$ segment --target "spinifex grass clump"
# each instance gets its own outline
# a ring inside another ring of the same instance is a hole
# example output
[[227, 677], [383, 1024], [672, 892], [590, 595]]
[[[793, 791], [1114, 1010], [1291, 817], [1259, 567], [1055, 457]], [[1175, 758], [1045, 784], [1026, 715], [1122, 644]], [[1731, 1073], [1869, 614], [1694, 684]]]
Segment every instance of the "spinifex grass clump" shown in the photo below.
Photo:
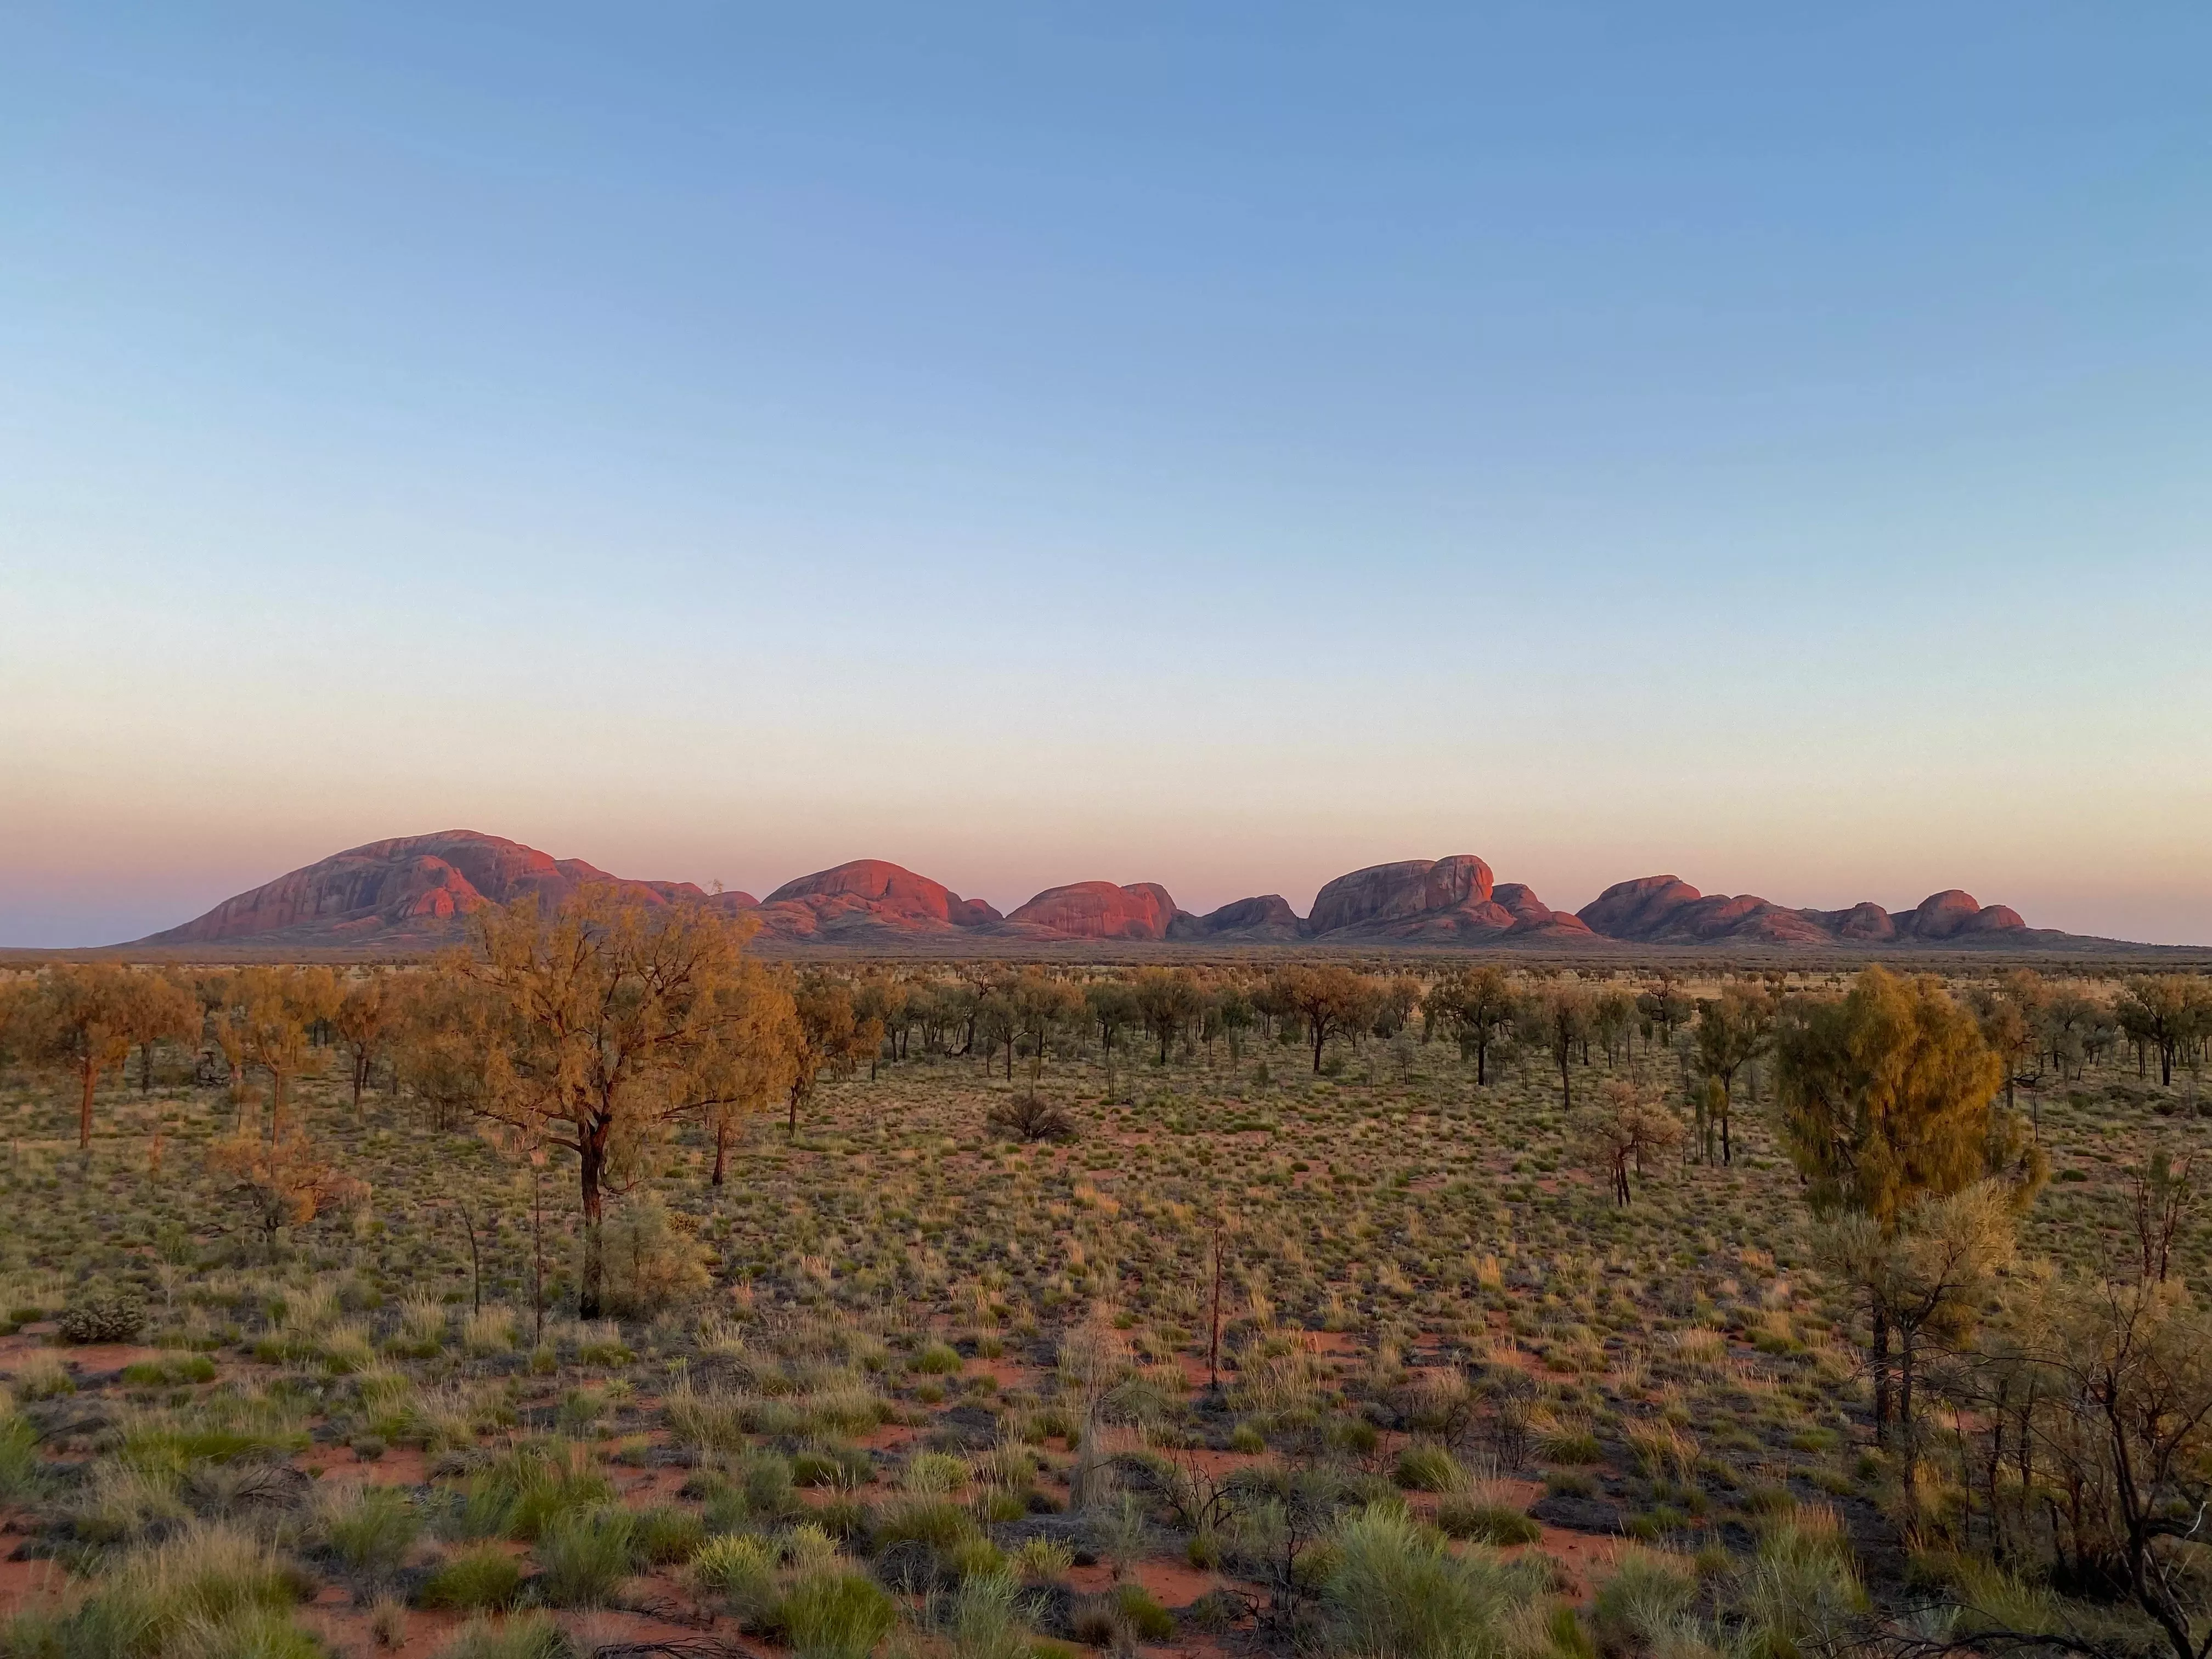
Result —
[[522, 1582], [522, 1566], [515, 1557], [494, 1547], [461, 1550], [441, 1561], [423, 1583], [417, 1598], [424, 1607], [461, 1612], [501, 1608], [513, 1605]]

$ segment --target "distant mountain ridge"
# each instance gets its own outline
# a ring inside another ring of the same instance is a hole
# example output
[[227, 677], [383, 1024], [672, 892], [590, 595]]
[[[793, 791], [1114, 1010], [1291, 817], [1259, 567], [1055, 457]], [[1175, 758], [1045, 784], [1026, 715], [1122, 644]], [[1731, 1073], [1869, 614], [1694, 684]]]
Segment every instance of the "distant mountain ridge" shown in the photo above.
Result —
[[1084, 881], [1048, 889], [1008, 915], [887, 860], [858, 860], [792, 880], [758, 900], [741, 891], [711, 892], [694, 884], [623, 878], [480, 831], [451, 830], [381, 841], [343, 851], [224, 901], [198, 918], [136, 942], [140, 945], [412, 948], [459, 939], [475, 909], [531, 896], [550, 907], [587, 884], [612, 883], [645, 903], [696, 902], [757, 919], [769, 941], [878, 950], [911, 944], [980, 952], [997, 945], [1168, 941], [1259, 946], [1312, 942], [1454, 947], [1525, 946], [1599, 950], [1620, 945], [2065, 950], [2122, 943], [2028, 927], [2017, 912], [1949, 889], [1898, 914], [1867, 902], [1838, 911], [1787, 908], [1753, 896], [1705, 895], [1670, 874], [1616, 883], [1577, 914], [1550, 909], [1525, 884], [1497, 883], [1487, 863], [1470, 854], [1376, 865], [1326, 883], [1304, 919], [1278, 894], [1240, 899], [1201, 916], [1180, 909], [1161, 884]]

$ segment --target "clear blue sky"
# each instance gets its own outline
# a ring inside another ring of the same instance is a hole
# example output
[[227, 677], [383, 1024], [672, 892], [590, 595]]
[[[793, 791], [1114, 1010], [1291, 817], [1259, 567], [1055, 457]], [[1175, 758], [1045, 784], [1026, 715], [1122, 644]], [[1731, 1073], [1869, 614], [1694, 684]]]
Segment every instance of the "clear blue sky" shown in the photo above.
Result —
[[1005, 904], [1065, 879], [1162, 879], [1193, 908], [1393, 858], [1474, 851], [1562, 906], [1656, 870], [1791, 903], [1909, 902], [1955, 884], [2045, 924], [2174, 941], [2212, 939], [2212, 9], [2194, 5], [1294, 7], [520, 6], [13, 6], [0, 19], [0, 943], [84, 943], [139, 933], [341, 845], [465, 824], [623, 870], [761, 888], [848, 856], [888, 856]]

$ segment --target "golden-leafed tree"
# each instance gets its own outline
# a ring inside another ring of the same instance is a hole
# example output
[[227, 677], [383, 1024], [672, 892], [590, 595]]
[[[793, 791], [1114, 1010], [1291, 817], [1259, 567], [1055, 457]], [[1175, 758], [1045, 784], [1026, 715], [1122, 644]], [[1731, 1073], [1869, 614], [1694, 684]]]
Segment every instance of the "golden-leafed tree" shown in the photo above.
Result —
[[1139, 975], [1133, 991], [1147, 1032], [1159, 1043], [1158, 1064], [1166, 1066], [1172, 1044], [1200, 1012], [1200, 998], [1198, 984], [1188, 970], [1147, 968]]
[[1280, 971], [1270, 980], [1267, 992], [1271, 1005], [1303, 1025], [1311, 1046], [1313, 1071], [1320, 1073], [1324, 1047], [1329, 1036], [1351, 1033], [1370, 1006], [1370, 981], [1364, 976], [1344, 966], [1332, 964], [1316, 967], [1299, 965]]
[[449, 1132], [471, 1114], [489, 1111], [491, 1096], [486, 1055], [501, 1037], [509, 1007], [497, 988], [487, 983], [466, 955], [456, 953], [426, 972], [410, 975], [387, 993], [397, 1006], [392, 1059], [398, 1075], [425, 1111], [434, 1129]]
[[132, 975], [129, 1035], [140, 1050], [140, 1086], [142, 1094], [150, 1091], [152, 1054], [155, 1044], [166, 1042], [191, 1042], [200, 1034], [199, 1003], [187, 985], [166, 973], [149, 970]]
[[125, 967], [108, 963], [60, 964], [46, 970], [18, 998], [15, 1021], [19, 1049], [32, 1061], [66, 1072], [77, 1087], [79, 1151], [88, 1151], [96, 1088], [102, 1075], [123, 1066], [135, 1041], [136, 1020], [143, 1004], [138, 981], [142, 976]]
[[[709, 1184], [724, 1185], [727, 1148], [738, 1123], [745, 1115], [763, 1110], [789, 1092], [796, 1074], [803, 1037], [798, 1009], [789, 991], [779, 979], [750, 960], [740, 960], [737, 970], [717, 994], [720, 1002], [721, 1032], [709, 1058], [709, 1066], [720, 1073], [709, 1084], [707, 1115], [715, 1151]], [[870, 1016], [856, 1023], [864, 1030], [876, 1018]]]
[[2212, 982], [2196, 974], [2172, 973], [2130, 978], [2117, 1003], [2115, 1010], [2121, 1031], [2137, 1046], [2139, 1054], [2147, 1049], [2159, 1057], [2161, 1086], [2170, 1086], [2176, 1057], [2212, 1030]]
[[1515, 1016], [1516, 1000], [1510, 982], [1497, 967], [1486, 965], [1471, 970], [1461, 969], [1449, 971], [1431, 988], [1422, 1002], [1425, 1030], [1438, 1030], [1457, 1042], [1463, 1059], [1471, 1058], [1476, 1062], [1478, 1087], [1486, 1085], [1488, 1056]]
[[792, 1054], [787, 1089], [787, 1132], [795, 1137], [799, 1112], [824, 1073], [840, 1077], [879, 1050], [884, 1034], [881, 1020], [857, 1012], [850, 986], [832, 975], [817, 972], [801, 975], [789, 991], [796, 1018], [797, 1040]]
[[532, 900], [478, 912], [482, 955], [470, 972], [494, 1004], [483, 1048], [483, 1111], [520, 1131], [524, 1143], [544, 1141], [577, 1156], [585, 1239], [580, 1313], [599, 1316], [604, 1279], [602, 1242], [605, 1192], [637, 1170], [648, 1146], [679, 1117], [714, 1111], [748, 1085], [730, 1054], [744, 1043], [744, 999], [732, 993], [742, 981], [742, 945], [755, 924], [694, 904], [647, 904], [605, 887], [581, 888], [549, 917]]
[[1525, 999], [1515, 1017], [1516, 1034], [1548, 1056], [1561, 1077], [1563, 1109], [1572, 1109], [1571, 1065], [1589, 1042], [1592, 1030], [1593, 1003], [1589, 993], [1578, 985], [1570, 983], [1548, 988]]
[[1624, 1207], [1632, 1201], [1632, 1175], [1641, 1177], [1647, 1160], [1655, 1159], [1680, 1144], [1684, 1132], [1680, 1120], [1629, 1082], [1615, 1079], [1606, 1084], [1596, 1102], [1576, 1114], [1576, 1126], [1588, 1161], [1607, 1175], [1613, 1201]]
[[283, 1143], [290, 1131], [289, 1115], [291, 1083], [307, 1065], [312, 1054], [312, 1029], [335, 1015], [341, 1000], [334, 975], [326, 968], [254, 968], [245, 969], [238, 978], [238, 1036], [246, 1061], [268, 1073], [271, 1081], [270, 1142]]
[[[1893, 1239], [1904, 1212], [1924, 1200], [1948, 1197], [1985, 1180], [1999, 1179], [2016, 1206], [2025, 1206], [2041, 1182], [2045, 1167], [2039, 1154], [2024, 1146], [2012, 1117], [1994, 1103], [2006, 1068], [1984, 1040], [1974, 1018], [1932, 977], [1903, 980], [1877, 966], [1863, 970], [1843, 998], [1800, 1000], [1778, 1033], [1778, 1072], [1784, 1145], [1805, 1180], [1812, 1207], [1824, 1220], [1861, 1216], [1876, 1240]], [[1885, 1431], [1893, 1415], [1890, 1350], [1893, 1309], [1878, 1284], [1863, 1281], [1871, 1315], [1877, 1432]]]
[[346, 985], [330, 1018], [338, 1036], [349, 1053], [352, 1108], [357, 1115], [374, 1060], [387, 1048], [398, 1025], [409, 985], [407, 981], [389, 974], [374, 974]]
[[210, 1172], [234, 1199], [246, 1206], [273, 1258], [277, 1231], [283, 1226], [304, 1226], [325, 1208], [350, 1208], [368, 1200], [368, 1185], [318, 1156], [303, 1131], [293, 1127], [282, 1139], [264, 1141], [256, 1133], [240, 1133], [213, 1145], [207, 1154]]
[[1734, 1079], [1739, 1071], [1762, 1054], [1770, 1044], [1777, 1008], [1763, 985], [1741, 981], [1725, 987], [1718, 997], [1698, 1002], [1694, 1036], [1697, 1065], [1707, 1078], [1719, 1080], [1723, 1089], [1716, 1100], [1722, 1163], [1733, 1164], [1732, 1108]]

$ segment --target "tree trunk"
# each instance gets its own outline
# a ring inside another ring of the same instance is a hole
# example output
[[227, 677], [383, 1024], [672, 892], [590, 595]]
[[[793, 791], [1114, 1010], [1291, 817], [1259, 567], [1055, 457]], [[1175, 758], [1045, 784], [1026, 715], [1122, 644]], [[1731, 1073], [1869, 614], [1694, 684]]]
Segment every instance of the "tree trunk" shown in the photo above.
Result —
[[1486, 1081], [1486, 1042], [1479, 1036], [1475, 1045], [1478, 1069], [1478, 1087], [1485, 1086]]
[[471, 1256], [472, 1275], [472, 1310], [480, 1312], [482, 1309], [481, 1287], [481, 1258], [479, 1243], [471, 1211], [465, 1201], [458, 1206], [468, 1237]]
[[1730, 1126], [1732, 1101], [1729, 1097], [1729, 1080], [1724, 1079], [1724, 1090], [1720, 1120], [1722, 1146], [1722, 1161], [1724, 1165], [1732, 1165], [1732, 1148]]
[[141, 1043], [141, 1089], [142, 1096], [150, 1092], [151, 1042], [148, 1041]]
[[603, 1214], [601, 1181], [604, 1154], [603, 1131], [597, 1133], [589, 1129], [580, 1129], [578, 1137], [580, 1196], [585, 1249], [579, 1312], [581, 1318], [596, 1319], [601, 1315], [603, 1282], [601, 1224]]
[[1317, 1076], [1321, 1073], [1322, 1051], [1326, 1033], [1325, 1027], [1320, 1021], [1315, 1021], [1310, 1024], [1313, 1045], [1313, 1071]]
[[1916, 1344], [1912, 1330], [1909, 1328], [1900, 1332], [1900, 1363], [1897, 1407], [1898, 1422], [1905, 1462], [1905, 1482], [1909, 1490], [1914, 1483], [1915, 1440], [1913, 1427]]
[[98, 1064], [88, 1058], [81, 1066], [82, 1085], [79, 1119], [79, 1144], [81, 1152], [88, 1153], [94, 1094], [98, 1073]]
[[726, 1148], [729, 1133], [729, 1127], [726, 1121], [719, 1121], [715, 1126], [714, 1158], [709, 1185], [719, 1188], [724, 1185]]
[[271, 1146], [282, 1146], [284, 1138], [287, 1098], [287, 1079], [282, 1072], [272, 1072], [272, 1108], [270, 1133]]
[[1889, 1362], [1890, 1331], [1886, 1311], [1877, 1305], [1873, 1313], [1872, 1350], [1872, 1367], [1874, 1373], [1874, 1413], [1876, 1444], [1887, 1445], [1892, 1412], [1891, 1376]]

